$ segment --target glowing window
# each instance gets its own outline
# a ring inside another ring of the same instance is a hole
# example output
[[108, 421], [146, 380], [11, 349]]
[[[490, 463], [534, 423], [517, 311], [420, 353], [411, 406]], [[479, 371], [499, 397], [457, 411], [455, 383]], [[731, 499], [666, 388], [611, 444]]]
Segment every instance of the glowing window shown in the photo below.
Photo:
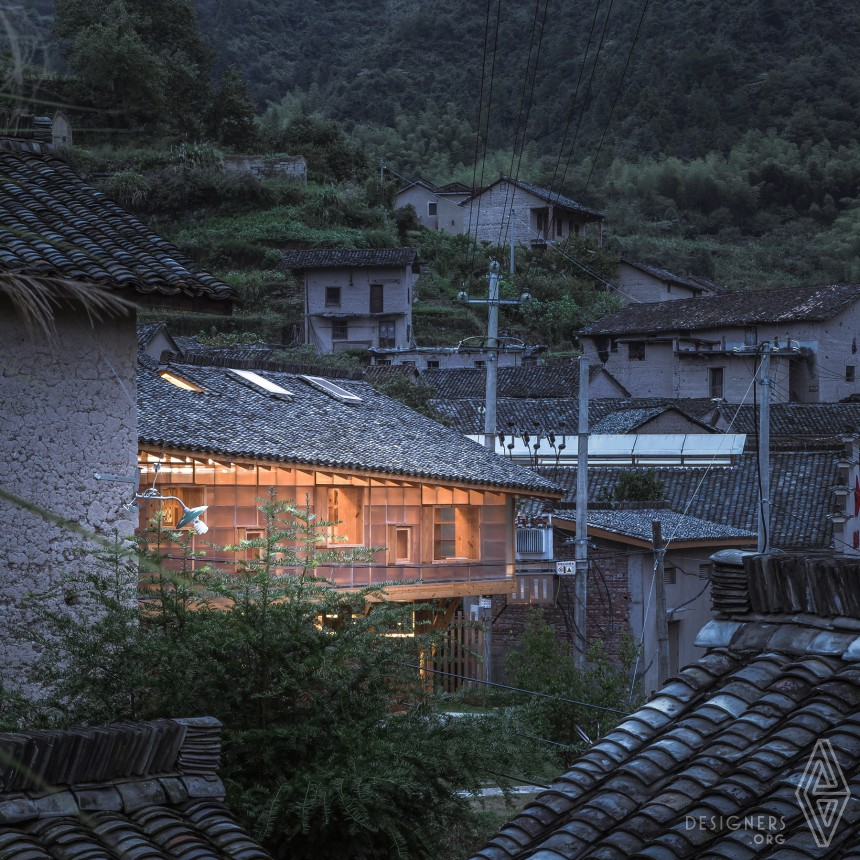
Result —
[[184, 390], [200, 392], [204, 392], [205, 389], [186, 379], [174, 373], [167, 371], [161, 371], [158, 375], [163, 379], [169, 382], [175, 386]]
[[328, 520], [334, 524], [329, 527], [331, 543], [346, 545], [363, 545], [363, 488], [349, 487], [338, 487], [328, 489]]

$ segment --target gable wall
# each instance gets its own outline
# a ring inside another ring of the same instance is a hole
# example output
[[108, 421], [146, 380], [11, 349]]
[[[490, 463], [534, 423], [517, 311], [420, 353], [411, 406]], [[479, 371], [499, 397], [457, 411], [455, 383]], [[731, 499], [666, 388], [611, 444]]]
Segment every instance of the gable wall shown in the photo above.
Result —
[[616, 274], [616, 279], [620, 286], [620, 295], [625, 304], [654, 302], [696, 298], [700, 292], [678, 284], [665, 281], [622, 261], [619, 265]]

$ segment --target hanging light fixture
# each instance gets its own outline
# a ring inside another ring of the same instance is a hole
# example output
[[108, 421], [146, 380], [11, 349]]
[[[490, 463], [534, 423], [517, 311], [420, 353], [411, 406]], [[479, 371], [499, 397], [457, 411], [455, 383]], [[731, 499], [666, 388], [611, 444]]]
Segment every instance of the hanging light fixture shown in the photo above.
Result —
[[183, 514], [176, 526], [178, 530], [190, 524], [195, 532], [200, 535], [206, 534], [209, 530], [207, 525], [199, 518], [208, 510], [208, 505], [189, 508], [182, 499], [175, 496], [163, 496], [158, 490], [155, 485], [161, 466], [160, 462], [156, 462], [153, 467], [154, 473], [152, 485], [142, 492], [135, 494], [135, 499], [154, 500], [159, 501], [172, 500], [178, 502], [183, 510]]

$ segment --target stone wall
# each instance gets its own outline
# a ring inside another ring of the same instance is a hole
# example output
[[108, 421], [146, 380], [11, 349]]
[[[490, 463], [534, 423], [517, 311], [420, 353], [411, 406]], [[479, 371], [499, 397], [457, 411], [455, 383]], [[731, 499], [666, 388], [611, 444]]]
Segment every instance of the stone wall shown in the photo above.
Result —
[[[105, 535], [119, 534], [125, 538], [134, 532], [134, 518], [122, 506], [131, 499], [134, 485], [95, 480], [96, 471], [131, 477], [136, 467], [137, 430], [134, 376], [136, 341], [133, 317], [91, 324], [83, 313], [65, 312], [56, 318], [56, 336], [50, 342], [39, 332], [28, 330], [7, 304], [0, 304], [0, 487], [44, 509]], [[63, 611], [77, 602], [73, 588], [64, 582], [64, 575], [83, 571], [90, 562], [77, 554], [85, 542], [80, 536], [8, 501], [0, 500], [0, 512], [4, 525], [0, 539], [0, 684], [26, 684], [27, 668], [35, 653], [26, 632], [31, 617], [22, 602], [30, 591], [45, 591], [51, 608]]]

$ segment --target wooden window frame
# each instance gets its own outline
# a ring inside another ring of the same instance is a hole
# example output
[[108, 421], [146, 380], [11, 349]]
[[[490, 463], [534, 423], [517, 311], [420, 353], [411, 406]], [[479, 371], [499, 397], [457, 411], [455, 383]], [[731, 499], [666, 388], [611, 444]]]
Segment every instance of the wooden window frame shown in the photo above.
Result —
[[338, 524], [330, 525], [328, 531], [328, 544], [334, 548], [365, 546], [364, 527], [364, 488], [348, 486], [327, 487], [326, 498], [327, 520], [331, 522], [339, 521]]
[[[459, 561], [474, 561], [480, 559], [480, 507], [465, 505], [440, 505], [433, 508], [433, 535], [432, 554], [434, 563], [447, 563]], [[453, 543], [453, 555], [447, 554], [443, 550]]]

